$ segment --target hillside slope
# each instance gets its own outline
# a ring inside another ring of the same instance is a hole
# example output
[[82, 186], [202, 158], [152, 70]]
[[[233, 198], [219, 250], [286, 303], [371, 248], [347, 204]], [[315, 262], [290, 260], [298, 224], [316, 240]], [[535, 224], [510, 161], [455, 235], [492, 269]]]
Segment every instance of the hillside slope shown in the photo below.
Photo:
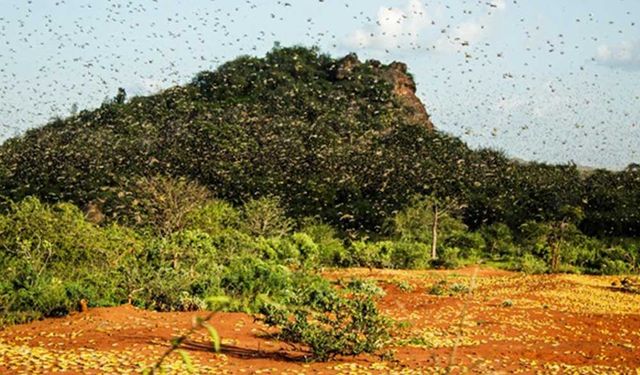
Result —
[[169, 89], [156, 95], [125, 100], [123, 93], [94, 111], [84, 111], [73, 117], [53, 122], [7, 142], [0, 148], [0, 191], [14, 200], [33, 194], [49, 201], [70, 200], [82, 205], [104, 198], [105, 192], [134, 176], [164, 174], [193, 178], [208, 186], [221, 197], [237, 202], [252, 196], [268, 194], [286, 195], [288, 201], [308, 214], [318, 213], [317, 202], [322, 201], [325, 207], [338, 205], [340, 200], [361, 199], [353, 194], [373, 194], [384, 189], [388, 179], [376, 180], [372, 177], [392, 173], [393, 166], [373, 162], [372, 158], [404, 132], [414, 133], [412, 141], [429, 136], [434, 128], [425, 109], [415, 94], [415, 84], [402, 63], [384, 65], [376, 61], [360, 62], [354, 54], [336, 60], [306, 48], [273, 49], [264, 58], [242, 57], [221, 66], [214, 72], [202, 72], [188, 85]]
[[640, 201], [640, 171], [633, 169], [618, 173], [597, 170], [585, 177], [574, 165], [559, 166], [512, 162], [500, 152], [489, 150], [472, 151], [460, 140], [435, 130], [423, 105], [415, 95], [415, 84], [404, 63], [361, 62], [352, 54], [338, 60], [305, 47], [275, 48], [264, 57], [241, 57], [220, 66], [217, 70], [198, 73], [189, 85], [174, 87], [155, 95], [128, 99], [123, 91], [98, 109], [55, 121], [0, 145], [0, 195], [16, 201], [32, 194], [46, 201], [71, 201], [82, 206], [98, 207], [112, 217], [108, 203], [113, 196], [124, 194], [131, 179], [160, 174], [197, 180], [220, 198], [239, 203], [255, 196], [278, 195], [293, 216], [315, 216], [344, 228], [379, 231], [390, 214], [403, 206], [415, 194], [432, 194], [462, 203], [465, 222], [472, 227], [501, 221], [514, 228], [527, 221], [561, 220], [564, 206], [579, 207], [585, 212], [584, 231], [591, 234], [635, 235], [640, 233], [640, 215], [634, 208]]

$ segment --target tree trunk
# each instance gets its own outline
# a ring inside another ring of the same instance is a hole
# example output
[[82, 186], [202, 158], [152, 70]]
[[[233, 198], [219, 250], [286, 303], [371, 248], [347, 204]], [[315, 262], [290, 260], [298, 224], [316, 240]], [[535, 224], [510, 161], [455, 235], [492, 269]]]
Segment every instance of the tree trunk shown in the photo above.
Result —
[[564, 240], [564, 231], [567, 225], [566, 221], [562, 221], [559, 225], [558, 234], [552, 246], [552, 250], [551, 269], [553, 273], [557, 273], [559, 269], [560, 265], [560, 261], [562, 241]]
[[553, 244], [552, 248], [551, 269], [552, 273], [556, 273], [557, 272], [559, 268], [560, 252], [560, 245], [559, 240]]
[[432, 235], [431, 255], [431, 259], [437, 259], [437, 235], [438, 217], [439, 213], [438, 210], [437, 205], [434, 204], [433, 209], [433, 214]]

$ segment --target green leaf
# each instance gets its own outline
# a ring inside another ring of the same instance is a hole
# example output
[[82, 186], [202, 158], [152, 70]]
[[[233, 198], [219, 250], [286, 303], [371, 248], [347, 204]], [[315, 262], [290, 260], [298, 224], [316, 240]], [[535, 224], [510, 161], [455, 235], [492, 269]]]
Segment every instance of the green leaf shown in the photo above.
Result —
[[216, 329], [212, 326], [206, 322], [203, 322], [202, 325], [205, 329], [206, 328], [209, 333], [213, 347], [215, 352], [220, 352], [221, 346], [221, 340], [219, 335]]
[[183, 362], [186, 368], [189, 373], [193, 373], [195, 372], [195, 368], [193, 367], [193, 363], [190, 356], [183, 350], [177, 350], [178, 354], [180, 355]]
[[205, 303], [206, 302], [209, 309], [213, 311], [216, 311], [227, 305], [231, 302], [230, 298], [226, 296], [212, 296], [214, 297], [209, 297], [205, 299]]

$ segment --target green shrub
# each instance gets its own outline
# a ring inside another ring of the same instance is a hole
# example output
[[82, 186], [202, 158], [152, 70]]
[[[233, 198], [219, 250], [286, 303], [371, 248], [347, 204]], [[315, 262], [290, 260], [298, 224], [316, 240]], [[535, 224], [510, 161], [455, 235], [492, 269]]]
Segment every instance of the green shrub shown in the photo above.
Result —
[[314, 242], [318, 245], [319, 250], [318, 259], [318, 264], [326, 266], [343, 266], [349, 264], [349, 255], [345, 248], [344, 243], [338, 239], [335, 229], [329, 225], [311, 222], [306, 224], [300, 232], [308, 234]]
[[261, 306], [262, 320], [270, 326], [279, 328], [279, 332], [276, 337], [282, 341], [304, 345], [308, 347], [314, 359], [322, 361], [330, 360], [338, 355], [354, 356], [363, 353], [374, 353], [380, 351], [389, 340], [389, 321], [379, 314], [373, 295], [364, 292], [360, 287], [356, 290], [348, 288], [341, 290], [330, 290], [322, 287], [321, 299], [316, 298], [319, 294], [315, 292], [311, 293], [304, 291], [305, 286], [301, 286], [302, 290], [294, 294], [288, 306], [271, 303], [266, 303]]
[[389, 263], [393, 268], [400, 269], [422, 269], [427, 267], [430, 254], [430, 248], [425, 244], [417, 242], [411, 242], [401, 241], [391, 244], [389, 244], [392, 250]]
[[319, 250], [318, 246], [311, 237], [304, 233], [295, 233], [290, 236], [283, 237], [259, 238], [256, 243], [256, 249], [259, 256], [266, 260], [275, 261], [282, 264], [291, 265], [301, 265], [307, 267], [314, 267], [318, 266]]
[[605, 275], [622, 275], [631, 273], [631, 269], [630, 265], [621, 260], [604, 259], [601, 263], [600, 268], [600, 272]]
[[449, 286], [449, 290], [454, 294], [465, 294], [470, 292], [469, 288], [467, 285], [460, 283], [454, 283]]
[[165, 238], [149, 239], [144, 249], [135, 254], [128, 259], [128, 263], [120, 268], [120, 273], [124, 276], [121, 288], [127, 290], [129, 299], [135, 304], [143, 307], [163, 311], [173, 311], [190, 310], [204, 305], [197, 300], [212, 295], [216, 295], [220, 293], [221, 266], [218, 265], [218, 252], [213, 243], [213, 239], [208, 234], [195, 230], [185, 230], [173, 234]]
[[458, 255], [460, 258], [469, 259], [476, 259], [481, 257], [481, 252], [486, 246], [483, 236], [477, 232], [457, 231], [449, 236], [443, 243], [444, 248], [455, 248], [459, 250]]
[[415, 290], [415, 287], [407, 281], [405, 280], [392, 280], [391, 282], [392, 284], [397, 286], [399, 290], [400, 290], [404, 292], [411, 292]]
[[251, 255], [256, 256], [258, 252], [258, 246], [255, 240], [247, 234], [234, 229], [226, 229], [211, 236], [213, 245], [218, 251], [218, 260], [220, 264], [225, 265], [229, 263], [233, 258], [240, 257]]
[[2, 286], [0, 298], [2, 302], [1, 319], [5, 321], [17, 321], [42, 317], [63, 315], [77, 308], [80, 299], [86, 299], [90, 306], [108, 306], [126, 302], [126, 293], [121, 286], [122, 276], [118, 271], [131, 253], [135, 253], [142, 248], [142, 241], [130, 230], [114, 225], [101, 228], [86, 221], [82, 212], [70, 204], [45, 205], [34, 198], [28, 198], [20, 202], [12, 204], [5, 215], [0, 215], [0, 263], [5, 271], [6, 282]]
[[13, 204], [8, 214], [0, 217], [0, 242], [3, 247], [4, 256], [20, 258], [31, 261], [33, 267], [50, 269], [52, 265], [61, 266], [69, 270], [73, 265], [85, 262], [94, 263], [104, 262], [111, 255], [106, 252], [108, 239], [100, 229], [94, 225], [85, 221], [83, 213], [76, 207], [70, 204], [62, 203], [50, 206], [43, 204], [36, 198], [27, 198], [21, 202]]
[[300, 255], [300, 261], [305, 265], [310, 266], [314, 266], [318, 264], [320, 256], [320, 251], [319, 247], [313, 240], [310, 236], [304, 233], [294, 233], [291, 237], [291, 241], [297, 250]]
[[539, 258], [538, 258], [531, 254], [525, 253], [521, 258], [518, 267], [519, 270], [525, 273], [530, 274], [542, 274], [548, 272], [548, 267], [545, 261]]
[[123, 181], [119, 187], [113, 189], [111, 196], [106, 199], [107, 210], [119, 220], [133, 226], [146, 229], [157, 235], [166, 235], [185, 228], [188, 223], [188, 217], [190, 213], [207, 202], [211, 195], [209, 190], [195, 181], [182, 178], [176, 178], [160, 175], [150, 177], [140, 177]]
[[464, 294], [469, 293], [470, 289], [467, 285], [460, 283], [450, 283], [446, 280], [442, 279], [432, 285], [427, 291], [428, 294], [439, 296], [446, 295], [452, 296], [460, 294]]
[[490, 257], [494, 259], [505, 257], [509, 257], [517, 255], [518, 251], [518, 248], [514, 241], [513, 233], [507, 225], [502, 223], [495, 223], [488, 226], [484, 226], [480, 228], [479, 233], [482, 237], [484, 241], [484, 252]]
[[431, 295], [434, 295], [439, 296], [447, 294], [447, 281], [445, 280], [439, 280], [439, 281], [435, 283], [428, 289], [427, 293]]
[[262, 259], [281, 263], [287, 265], [295, 264], [299, 261], [300, 255], [299, 251], [289, 238], [283, 237], [277, 237], [265, 238], [261, 237], [256, 242], [256, 249], [258, 254]]
[[355, 292], [362, 293], [376, 297], [384, 297], [386, 294], [384, 290], [374, 281], [370, 280], [356, 279], [350, 279], [344, 286], [347, 290]]
[[262, 197], [264, 198], [254, 199], [247, 202], [243, 205], [241, 213], [241, 227], [243, 231], [254, 237], [270, 237], [283, 236], [289, 233], [293, 227], [293, 221], [287, 217], [285, 211], [282, 207], [278, 198], [272, 197]]
[[377, 266], [380, 262], [380, 258], [379, 249], [371, 243], [364, 241], [355, 241], [350, 244], [349, 250], [350, 256], [349, 262], [348, 266], [356, 266], [367, 267], [372, 268]]
[[280, 302], [287, 301], [290, 295], [292, 286], [292, 273], [287, 267], [259, 259], [255, 257], [247, 256], [233, 259], [229, 265], [224, 269], [220, 284], [225, 294], [235, 299], [235, 308], [247, 311], [255, 311], [259, 305], [259, 299], [266, 298]]
[[459, 265], [459, 259], [458, 255], [461, 251], [457, 248], [451, 247], [446, 247], [440, 250], [439, 257], [430, 261], [431, 266], [435, 268], [452, 269], [456, 269]]
[[187, 213], [185, 220], [185, 229], [196, 229], [204, 232], [210, 235], [215, 235], [226, 229], [237, 229], [240, 225], [240, 214], [235, 208], [225, 201], [215, 200], [211, 200], [199, 207]]

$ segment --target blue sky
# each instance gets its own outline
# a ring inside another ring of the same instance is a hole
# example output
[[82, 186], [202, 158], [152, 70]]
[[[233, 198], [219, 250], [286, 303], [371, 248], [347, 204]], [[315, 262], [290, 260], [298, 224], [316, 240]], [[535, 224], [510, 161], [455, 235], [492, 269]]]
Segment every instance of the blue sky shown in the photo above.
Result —
[[404, 60], [417, 80], [418, 92], [438, 129], [461, 137], [473, 147], [494, 147], [518, 158], [620, 169], [640, 159], [640, 6], [639, 0], [516, 0], [450, 1], [390, 0], [286, 0], [282, 1], [160, 0], [114, 1], [88, 0], [3, 0], [0, 30], [0, 140], [46, 122], [50, 117], [67, 115], [74, 102], [82, 109], [95, 107], [122, 87], [131, 94], [146, 94], [189, 81], [196, 72], [214, 68], [222, 62], [243, 54], [263, 55], [277, 40], [283, 44], [317, 45], [324, 51], [338, 57], [354, 50], [362, 59], [374, 58], [387, 62]]

